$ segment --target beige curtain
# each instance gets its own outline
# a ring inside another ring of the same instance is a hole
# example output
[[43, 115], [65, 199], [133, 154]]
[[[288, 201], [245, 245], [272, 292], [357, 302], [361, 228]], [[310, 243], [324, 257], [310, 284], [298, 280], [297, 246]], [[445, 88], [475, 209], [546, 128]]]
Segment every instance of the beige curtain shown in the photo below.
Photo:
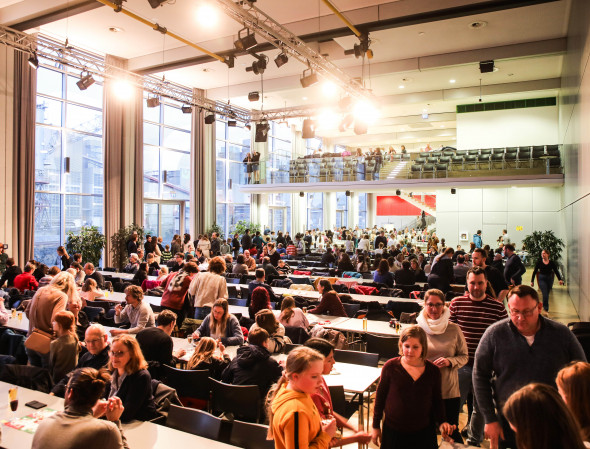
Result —
[[133, 208], [133, 222], [139, 226], [143, 226], [143, 141], [143, 92], [137, 88], [135, 94], [134, 111], [130, 118], [130, 127], [133, 131], [134, 138], [131, 145], [134, 156]]
[[[191, 147], [191, 164], [192, 168], [191, 175], [192, 182], [191, 195], [191, 230], [194, 236], [204, 232], [206, 227], [206, 220], [205, 215], [207, 206], [205, 182], [206, 174], [205, 141], [205, 130], [204, 119], [205, 113], [198, 108], [193, 108], [192, 118]], [[203, 97], [204, 91], [200, 89], [193, 89], [193, 95], [198, 98]], [[208, 206], [215, 209], [215, 202]]]
[[34, 248], [34, 199], [35, 177], [35, 136], [36, 102], [36, 70], [30, 67], [28, 63], [28, 53], [15, 52], [14, 76], [13, 131], [13, 205], [12, 228], [17, 235], [12, 239], [14, 245], [11, 252], [18, 265], [23, 266], [25, 262], [33, 258]]

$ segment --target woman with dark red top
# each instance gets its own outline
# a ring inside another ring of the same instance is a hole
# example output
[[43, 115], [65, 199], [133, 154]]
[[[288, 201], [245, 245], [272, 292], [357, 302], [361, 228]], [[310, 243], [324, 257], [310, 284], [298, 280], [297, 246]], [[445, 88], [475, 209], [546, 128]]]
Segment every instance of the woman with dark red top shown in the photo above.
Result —
[[322, 279], [318, 284], [317, 289], [321, 296], [319, 304], [313, 309], [308, 312], [315, 314], [346, 317], [348, 316], [337, 293], [333, 290], [330, 282], [326, 279]]
[[[427, 355], [427, 338], [423, 329], [418, 326], [410, 326], [403, 331], [400, 337], [399, 346], [401, 356], [390, 360], [383, 366], [380, 383], [377, 390], [374, 410], [372, 439], [373, 443], [387, 449], [437, 449], [436, 425], [438, 424], [443, 439], [451, 442], [450, 436], [456, 427], [446, 422], [441, 390], [441, 375], [438, 367], [426, 359]], [[385, 413], [385, 419], [381, 428], [382, 413]]]

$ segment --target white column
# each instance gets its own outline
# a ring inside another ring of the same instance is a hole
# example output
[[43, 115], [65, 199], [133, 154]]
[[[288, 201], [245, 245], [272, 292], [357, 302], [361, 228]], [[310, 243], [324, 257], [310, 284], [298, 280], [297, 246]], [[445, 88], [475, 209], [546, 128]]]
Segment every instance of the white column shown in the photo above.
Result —
[[354, 228], [358, 224], [359, 210], [359, 202], [358, 193], [352, 192], [351, 191], [351, 195], [348, 200], [348, 228]]
[[336, 192], [324, 192], [323, 197], [323, 229], [331, 229], [335, 226], [336, 220]]

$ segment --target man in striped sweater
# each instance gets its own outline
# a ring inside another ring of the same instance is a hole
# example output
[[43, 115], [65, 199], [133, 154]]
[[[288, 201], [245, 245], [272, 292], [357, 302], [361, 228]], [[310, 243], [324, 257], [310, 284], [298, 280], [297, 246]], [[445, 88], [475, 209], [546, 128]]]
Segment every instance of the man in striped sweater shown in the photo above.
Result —
[[[461, 408], [465, 402], [469, 393], [472, 389], [472, 375], [475, 353], [482, 336], [489, 326], [507, 317], [507, 313], [503, 303], [486, 294], [487, 278], [485, 271], [478, 267], [473, 267], [467, 273], [466, 279], [468, 291], [466, 295], [454, 298], [450, 306], [450, 321], [459, 325], [467, 342], [469, 359], [468, 363], [463, 367], [459, 369], [459, 383], [461, 395]], [[474, 397], [473, 404], [473, 411], [469, 422], [468, 443], [474, 445], [479, 445], [483, 440], [484, 421]]]

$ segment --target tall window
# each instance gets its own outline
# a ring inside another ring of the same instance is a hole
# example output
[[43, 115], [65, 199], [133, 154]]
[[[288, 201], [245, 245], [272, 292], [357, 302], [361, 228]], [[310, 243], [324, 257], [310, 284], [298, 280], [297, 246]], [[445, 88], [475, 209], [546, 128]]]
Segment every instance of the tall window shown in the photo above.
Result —
[[267, 159], [266, 168], [267, 172], [266, 176], [267, 182], [274, 183], [285, 183], [289, 182], [289, 162], [292, 156], [292, 135], [291, 128], [287, 125], [279, 124], [273, 121], [271, 124], [271, 132], [269, 142], [269, 153]]
[[143, 106], [144, 132], [144, 227], [148, 233], [161, 236], [165, 244], [170, 242], [174, 234], [190, 232], [189, 225], [190, 176], [191, 124], [192, 114], [183, 114], [180, 104], [171, 100], [161, 99], [160, 105], [150, 108], [144, 100]]
[[336, 192], [336, 226], [339, 228], [343, 226], [348, 226], [348, 201], [349, 197], [347, 196], [345, 192]]
[[356, 195], [358, 198], [359, 204], [358, 211], [359, 209], [358, 223], [359, 228], [367, 228], [367, 193], [361, 193]]
[[317, 150], [322, 148], [322, 139], [317, 137], [309, 139], [305, 139], [306, 145], [306, 150], [307, 148], [306, 154], [312, 154]]
[[236, 223], [241, 220], [250, 220], [250, 194], [242, 193], [239, 186], [247, 183], [246, 167], [243, 161], [250, 150], [251, 136], [250, 130], [241, 126], [229, 127], [224, 119], [218, 116], [216, 122], [216, 198], [217, 202], [216, 209], [216, 222], [224, 231], [226, 238], [233, 229]]
[[307, 229], [318, 229], [323, 230], [323, 193], [319, 192], [311, 192], [307, 194], [308, 211], [307, 218]]
[[56, 248], [65, 243], [67, 231], [78, 232], [82, 226], [95, 226], [103, 230], [103, 146], [102, 142], [103, 126], [103, 86], [98, 81], [82, 92], [78, 87], [79, 73], [53, 62], [42, 60], [37, 73], [35, 168], [34, 258], [48, 265], [54, 265], [57, 259]]

